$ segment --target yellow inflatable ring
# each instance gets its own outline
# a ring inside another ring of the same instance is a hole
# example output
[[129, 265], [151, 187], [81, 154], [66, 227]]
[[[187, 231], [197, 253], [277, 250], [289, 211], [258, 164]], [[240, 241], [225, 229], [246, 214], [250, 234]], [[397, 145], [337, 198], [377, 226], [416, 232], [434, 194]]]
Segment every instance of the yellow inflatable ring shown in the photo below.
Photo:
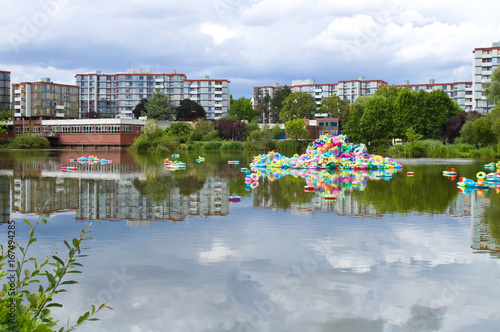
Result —
[[476, 174], [476, 176], [478, 179], [482, 179], [486, 178], [486, 176], [485, 172], [481, 172], [483, 171], [479, 172]]

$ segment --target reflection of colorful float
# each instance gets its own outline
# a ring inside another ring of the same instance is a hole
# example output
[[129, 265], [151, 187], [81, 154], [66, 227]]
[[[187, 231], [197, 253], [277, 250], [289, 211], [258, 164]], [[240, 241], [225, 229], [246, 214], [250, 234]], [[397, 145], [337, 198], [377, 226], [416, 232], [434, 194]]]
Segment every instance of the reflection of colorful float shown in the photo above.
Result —
[[186, 164], [182, 162], [175, 160], [177, 161], [170, 161], [167, 157], [164, 161], [164, 168], [171, 171], [180, 170], [186, 169]]
[[205, 158], [200, 156], [196, 159], [196, 162], [200, 163], [205, 161]]
[[[390, 180], [393, 176], [389, 177], [383, 175], [387, 172], [395, 172], [401, 171], [396, 169], [388, 170], [342, 170], [338, 171], [332, 170], [323, 170], [307, 169], [303, 170], [293, 169], [283, 169], [277, 168], [273, 169], [255, 168], [251, 168], [255, 173], [258, 178], [266, 178], [271, 182], [276, 181], [288, 175], [304, 178], [306, 182], [304, 189], [305, 192], [315, 193], [321, 197], [328, 200], [345, 197], [346, 194], [354, 190], [363, 191], [366, 187], [368, 180]], [[258, 182], [254, 182], [248, 179], [248, 174], [245, 181], [247, 190], [257, 186]]]
[[76, 167], [70, 167], [66, 164], [62, 164], [61, 167], [61, 171], [63, 172], [74, 171], [78, 171], [78, 168]]
[[476, 191], [479, 195], [483, 195], [487, 192], [489, 188], [495, 188], [498, 194], [500, 191], [500, 172], [490, 173], [486, 174], [485, 172], [481, 171], [476, 174], [476, 181], [462, 177], [457, 184], [458, 189], [462, 193], [469, 194]]
[[458, 176], [457, 175], [457, 171], [453, 168], [449, 169], [451, 170], [446, 170], [442, 172], [443, 176], [452, 177]]
[[108, 164], [112, 163], [112, 160], [102, 159], [100, 159], [94, 156], [86, 155], [88, 156], [82, 156], [76, 159], [70, 159], [70, 162], [79, 162], [80, 164], [91, 165], [100, 163], [101, 164]]
[[305, 153], [301, 155], [296, 154], [290, 158], [286, 157], [279, 153], [272, 151], [266, 154], [255, 156], [250, 165], [253, 167], [266, 168], [297, 169], [330, 169], [337, 168], [343, 170], [378, 169], [399, 169], [403, 167], [401, 163], [394, 162], [391, 158], [368, 154], [364, 144], [357, 145], [350, 143], [345, 135], [333, 136], [326, 134], [315, 140], [307, 149]]
[[229, 196], [228, 199], [229, 202], [240, 202], [241, 200], [240, 196], [234, 195], [233, 196]]

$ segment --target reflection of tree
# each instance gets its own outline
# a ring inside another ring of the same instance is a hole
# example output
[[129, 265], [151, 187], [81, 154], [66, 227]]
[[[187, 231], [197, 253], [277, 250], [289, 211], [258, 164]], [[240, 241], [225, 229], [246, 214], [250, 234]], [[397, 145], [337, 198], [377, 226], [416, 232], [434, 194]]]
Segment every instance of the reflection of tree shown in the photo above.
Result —
[[395, 175], [391, 181], [370, 181], [366, 187], [365, 191], [353, 196], [356, 200], [358, 196], [364, 204], [372, 204], [378, 213], [407, 213], [412, 211], [434, 213], [441, 213], [446, 210], [459, 193], [454, 182], [450, 181], [445, 185], [436, 183], [436, 175], [442, 172], [442, 166], [438, 165], [428, 165], [425, 168], [421, 168], [419, 172], [415, 172], [415, 177], [410, 177]]
[[293, 204], [303, 204], [310, 203], [314, 196], [314, 193], [304, 192], [305, 179], [298, 177], [290, 176], [286, 176], [274, 182], [267, 181], [263, 182], [261, 179], [261, 184], [255, 189], [256, 193], [256, 200], [272, 201], [274, 206], [285, 209], [289, 208]]
[[490, 206], [485, 209], [482, 216], [481, 221], [482, 222], [488, 225], [490, 235], [494, 238], [496, 243], [500, 242], [500, 195], [490, 195]]

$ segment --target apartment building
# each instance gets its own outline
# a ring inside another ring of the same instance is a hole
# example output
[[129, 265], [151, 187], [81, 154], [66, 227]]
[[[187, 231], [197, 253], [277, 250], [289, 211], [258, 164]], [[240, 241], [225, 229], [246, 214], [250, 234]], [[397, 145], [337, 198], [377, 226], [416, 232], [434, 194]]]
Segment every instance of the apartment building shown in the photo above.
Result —
[[[348, 103], [350, 103], [361, 96], [372, 96], [378, 88], [388, 85], [387, 82], [380, 80], [365, 80], [364, 77], [360, 77], [356, 80], [344, 81], [340, 81], [337, 83], [319, 84], [313, 79], [297, 80], [293, 80], [291, 85], [289, 87], [292, 92], [305, 92], [311, 94], [316, 102], [317, 106], [320, 106], [323, 99], [331, 96], [335, 94]], [[254, 87], [254, 108], [257, 109], [263, 105], [263, 98], [268, 94], [272, 99], [277, 91], [285, 87], [276, 83], [271, 86]]]
[[8, 71], [0, 71], [0, 110], [9, 110], [10, 108], [11, 85], [10, 84], [10, 74], [12, 74]]
[[134, 109], [143, 98], [151, 98], [154, 91], [158, 90], [168, 95], [172, 107], [178, 107], [182, 99], [190, 99], [197, 102], [204, 107], [208, 119], [215, 119], [225, 116], [229, 110], [230, 92], [230, 84], [228, 80], [211, 79], [207, 76], [203, 79], [187, 79], [186, 74], [179, 74], [174, 70], [168, 74], [156, 74], [148, 68], [129, 69], [127, 73], [109, 74], [102, 74], [101, 70], [90, 74], [76, 74], [76, 85], [80, 87], [80, 101], [79, 110], [81, 118], [94, 117], [98, 115], [107, 115], [111, 117], [132, 118]]
[[442, 83], [435, 83], [435, 79], [429, 79], [427, 84], [410, 84], [408, 80], [404, 80], [403, 85], [394, 85], [397, 87], [408, 88], [413, 91], [417, 91], [423, 90], [427, 92], [431, 92], [438, 89], [443, 90], [451, 99], [455, 100], [462, 109], [466, 111], [472, 111], [474, 106], [473, 99], [473, 82], [464, 82]]
[[492, 72], [497, 68], [500, 61], [500, 42], [494, 42], [491, 47], [481, 48], [475, 48], [473, 52], [473, 109], [481, 114], [487, 114], [495, 107], [494, 103], [487, 100], [483, 93], [484, 92], [483, 83], [490, 83]]
[[58, 84], [51, 82], [50, 78], [42, 78], [40, 82], [25, 82], [17, 84], [12, 84], [13, 91], [12, 102], [14, 106], [14, 123], [17, 120], [24, 120], [34, 118], [42, 119], [69, 118], [78, 118], [78, 108], [79, 86]]

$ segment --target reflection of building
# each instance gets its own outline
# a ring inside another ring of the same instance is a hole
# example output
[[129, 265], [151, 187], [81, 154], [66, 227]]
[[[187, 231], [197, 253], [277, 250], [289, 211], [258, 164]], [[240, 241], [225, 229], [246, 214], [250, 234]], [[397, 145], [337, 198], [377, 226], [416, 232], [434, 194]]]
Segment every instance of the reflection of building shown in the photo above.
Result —
[[149, 197], [140, 194], [131, 181], [122, 180], [112, 181], [98, 181], [90, 179], [82, 179], [80, 183], [79, 208], [76, 213], [76, 219], [81, 220], [110, 220], [114, 219], [119, 220], [139, 221], [144, 220], [170, 220], [177, 221], [184, 220], [187, 215], [201, 215], [205, 216], [220, 215], [228, 215], [229, 211], [228, 194], [228, 185], [225, 180], [211, 177], [206, 179], [205, 183], [199, 192], [186, 196], [182, 195], [178, 187], [170, 188], [165, 194], [167, 198], [161, 202], [155, 202]]
[[14, 178], [13, 195], [13, 210], [23, 213], [30, 213], [42, 211], [48, 214], [58, 211], [73, 210], [77, 209], [78, 205], [78, 193], [77, 189], [78, 183], [78, 179], [50, 178], [44, 178], [40, 179], [24, 177], [25, 178]]
[[8, 176], [0, 176], [0, 224], [8, 222], [10, 219], [10, 208], [11, 208], [10, 204], [11, 196], [11, 182]]
[[478, 250], [485, 251], [489, 251], [500, 259], [500, 246], [490, 234], [488, 224], [481, 222], [481, 218], [483, 211], [489, 207], [489, 200], [483, 199], [478, 200], [475, 192], [472, 194], [470, 194], [471, 198], [471, 248]]

